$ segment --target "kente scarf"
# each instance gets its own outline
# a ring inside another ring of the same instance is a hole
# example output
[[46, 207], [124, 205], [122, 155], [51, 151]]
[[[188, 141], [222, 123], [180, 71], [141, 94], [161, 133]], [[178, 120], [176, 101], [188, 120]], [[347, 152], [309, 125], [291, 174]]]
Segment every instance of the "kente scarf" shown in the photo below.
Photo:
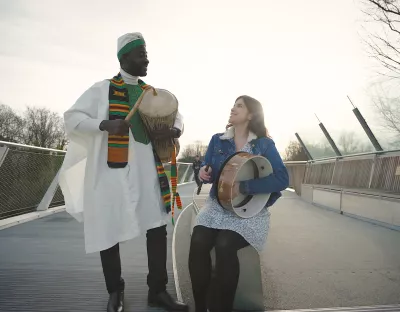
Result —
[[[147, 86], [143, 81], [139, 80], [137, 86], [126, 85], [123, 80], [120, 73], [110, 80], [109, 93], [109, 120], [115, 120], [119, 119], [124, 120], [144, 90]], [[129, 131], [125, 136], [108, 135], [108, 156], [107, 163], [110, 168], [123, 168], [128, 164], [129, 142]], [[167, 214], [171, 211], [171, 193], [167, 176], [163, 165], [153, 147], [153, 153], [160, 186], [161, 195], [163, 199]], [[150, 140], [145, 127], [139, 113], [135, 113], [130, 120], [132, 134], [136, 141], [145, 144], [149, 144]], [[176, 200], [178, 209], [182, 208], [180, 197], [176, 190], [177, 186], [177, 180], [178, 172], [176, 162], [176, 151], [173, 155], [171, 163], [171, 182], [173, 199], [172, 210], [172, 223], [174, 223], [174, 209]]]

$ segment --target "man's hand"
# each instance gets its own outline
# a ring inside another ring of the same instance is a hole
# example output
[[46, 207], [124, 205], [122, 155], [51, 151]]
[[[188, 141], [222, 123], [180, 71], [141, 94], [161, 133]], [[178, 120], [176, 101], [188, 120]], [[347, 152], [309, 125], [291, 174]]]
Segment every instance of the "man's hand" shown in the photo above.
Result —
[[100, 130], [104, 131], [104, 130], [108, 132], [111, 135], [118, 135], [123, 136], [128, 134], [129, 132], [130, 125], [129, 121], [123, 120], [104, 120], [100, 125]]
[[181, 132], [179, 129], [175, 128], [172, 128], [168, 129], [156, 131], [153, 131], [151, 134], [151, 138], [154, 140], [162, 140], [175, 138], [179, 138], [181, 134]]

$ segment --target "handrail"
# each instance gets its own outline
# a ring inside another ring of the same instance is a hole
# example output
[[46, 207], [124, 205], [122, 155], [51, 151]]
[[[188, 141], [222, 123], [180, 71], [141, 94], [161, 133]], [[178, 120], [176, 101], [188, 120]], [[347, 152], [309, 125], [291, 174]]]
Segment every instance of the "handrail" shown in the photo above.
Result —
[[[46, 148], [29, 145], [4, 141], [1, 141], [0, 139], [0, 146], [16, 147], [23, 148], [31, 149], [35, 150], [46, 151], [56, 152], [59, 153], [66, 154], [67, 151], [63, 150], [54, 149], [50, 148]], [[177, 161], [177, 164], [190, 165], [192, 165], [192, 163], [181, 162]], [[171, 162], [167, 163], [170, 164], [170, 163]]]
[[373, 155], [380, 155], [394, 153], [399, 153], [400, 149], [395, 149], [391, 150], [379, 151], [360, 153], [339, 156], [335, 156], [322, 158], [304, 161], [284, 161], [284, 164], [303, 164], [314, 163], [332, 160], [337, 160], [342, 159], [359, 157]]
[[400, 149], [395, 149], [391, 150], [377, 151], [370, 152], [360, 153], [345, 155], [339, 156], [335, 156], [323, 158], [322, 158], [311, 160], [306, 161], [310, 163], [314, 162], [317, 162], [329, 160], [333, 160], [349, 158], [364, 156], [375, 155], [380, 155], [384, 154], [400, 152]]
[[62, 150], [47, 148], [40, 147], [28, 145], [16, 143], [8, 142], [4, 141], [0, 141], [0, 146], [4, 146], [17, 147], [33, 149], [35, 150], [48, 151], [56, 152], [65, 154], [67, 152], [63, 150]]
[[307, 161], [283, 161], [285, 165], [286, 164], [306, 164], [309, 162]]
[[[350, 158], [357, 157], [373, 155], [381, 155], [391, 153], [400, 152], [400, 149], [393, 149], [391, 150], [377, 151], [361, 153], [352, 154], [339, 156], [334, 156], [316, 159], [304, 161], [284, 161], [285, 164], [303, 164], [320, 162], [330, 160], [334, 160]], [[8, 142], [0, 140], [0, 146], [8, 146], [13, 147], [28, 148], [36, 150], [56, 152], [65, 154], [66, 152], [65, 150], [61, 150], [34, 146], [17, 143]], [[191, 163], [181, 162], [177, 162], [177, 164], [191, 165]]]

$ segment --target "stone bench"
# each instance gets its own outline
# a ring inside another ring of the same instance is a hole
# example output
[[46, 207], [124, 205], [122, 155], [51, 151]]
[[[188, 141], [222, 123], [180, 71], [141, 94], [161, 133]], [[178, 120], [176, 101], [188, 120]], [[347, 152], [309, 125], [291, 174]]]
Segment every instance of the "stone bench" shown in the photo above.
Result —
[[[252, 246], [248, 246], [238, 251], [238, 255], [240, 266], [240, 273], [238, 285], [235, 297], [234, 306], [234, 311], [263, 311], [264, 309], [263, 301], [262, 278], [259, 254]], [[193, 209], [191, 229], [191, 233], [192, 233], [195, 223], [196, 216], [204, 204], [210, 188], [210, 185], [203, 185], [202, 192], [198, 195], [196, 195], [196, 188], [193, 198]], [[215, 250], [213, 248], [211, 253], [213, 272], [215, 269]], [[213, 293], [212, 288], [213, 283], [211, 283], [211, 289], [210, 293]]]

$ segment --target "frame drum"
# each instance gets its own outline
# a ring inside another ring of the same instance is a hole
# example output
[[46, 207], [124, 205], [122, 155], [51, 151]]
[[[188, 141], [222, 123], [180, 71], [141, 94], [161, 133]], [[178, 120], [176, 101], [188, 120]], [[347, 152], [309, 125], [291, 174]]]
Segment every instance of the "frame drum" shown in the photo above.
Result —
[[241, 194], [232, 199], [232, 192], [234, 183], [237, 182], [266, 177], [274, 172], [271, 165], [267, 158], [259, 155], [254, 155], [244, 152], [237, 152], [227, 159], [222, 166], [217, 181], [217, 185], [218, 189], [217, 194], [217, 202], [225, 209], [235, 213], [238, 216], [242, 218], [250, 218], [258, 214], [265, 206], [269, 200], [270, 194], [247, 195]]

